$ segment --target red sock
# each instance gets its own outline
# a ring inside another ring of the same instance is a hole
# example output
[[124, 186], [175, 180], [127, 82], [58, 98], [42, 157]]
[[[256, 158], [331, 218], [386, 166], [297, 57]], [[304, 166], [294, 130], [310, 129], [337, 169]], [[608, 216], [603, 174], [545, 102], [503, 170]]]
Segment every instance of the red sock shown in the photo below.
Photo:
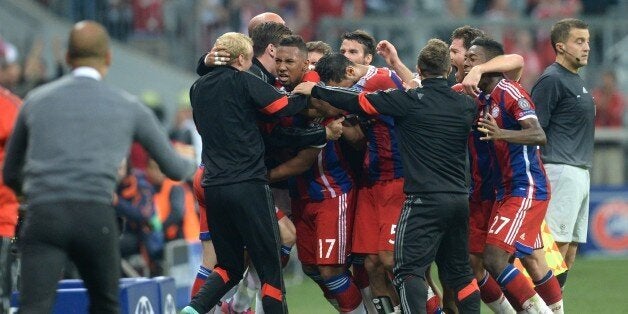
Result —
[[556, 303], [563, 299], [562, 292], [559, 283], [557, 279], [550, 270], [544, 278], [539, 281], [535, 282], [535, 287], [534, 289], [539, 295], [546, 303], [547, 305], [551, 305]]
[[355, 310], [358, 306], [362, 306], [362, 297], [360, 291], [352, 281], [348, 289], [340, 293], [334, 294], [335, 298], [338, 302], [339, 307], [341, 312], [349, 312]]
[[485, 277], [481, 281], [479, 286], [481, 299], [485, 303], [491, 303], [500, 299], [503, 293], [498, 283], [487, 273], [485, 273]]
[[280, 256], [281, 260], [282, 268], [284, 267], [288, 264], [290, 257], [290, 255], [285, 255], [283, 254]]
[[365, 288], [369, 286], [369, 283], [368, 274], [363, 264], [353, 264], [353, 280], [355, 284], [360, 290]]
[[209, 275], [212, 271], [212, 270], [206, 268], [201, 265], [197, 273], [197, 275], [192, 286], [191, 291], [191, 297], [193, 298], [198, 292], [204, 284]]
[[284, 267], [288, 264], [292, 247], [291, 246], [281, 245], [280, 256], [282, 267]]
[[330, 300], [335, 298], [333, 294], [331, 292], [325, 285], [321, 276], [320, 275], [316, 275], [316, 276], [311, 277], [313, 281], [317, 284], [323, 293], [325, 298], [325, 299]]
[[502, 289], [506, 290], [510, 295], [512, 299], [510, 304], [518, 311], [523, 311], [523, 303], [533, 297], [537, 293], [530, 286], [528, 279], [516, 268], [510, 263], [502, 272], [496, 280]]
[[428, 314], [439, 313], [443, 312], [440, 306], [441, 302], [440, 297], [432, 292], [431, 296], [429, 292], [428, 293], [428, 298], [426, 304], [426, 310]]

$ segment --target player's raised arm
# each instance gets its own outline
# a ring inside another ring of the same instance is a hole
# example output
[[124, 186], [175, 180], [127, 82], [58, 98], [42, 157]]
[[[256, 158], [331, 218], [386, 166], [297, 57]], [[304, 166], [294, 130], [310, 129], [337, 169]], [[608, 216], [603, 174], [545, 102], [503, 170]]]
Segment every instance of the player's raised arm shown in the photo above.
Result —
[[381, 40], [377, 45], [376, 49], [377, 53], [386, 61], [387, 65], [391, 67], [399, 76], [406, 85], [412, 88], [418, 86], [418, 82], [414, 80], [414, 76], [411, 70], [407, 67], [403, 63], [399, 57], [396, 49], [394, 45], [386, 40]]
[[508, 55], [499, 55], [490, 60], [485, 63], [471, 67], [470, 69], [464, 69], [468, 72], [462, 82], [466, 94], [477, 96], [480, 92], [478, 84], [483, 74], [488, 73], [502, 73], [506, 78], [517, 82], [522, 77], [524, 62], [523, 57], [517, 54], [510, 54]]

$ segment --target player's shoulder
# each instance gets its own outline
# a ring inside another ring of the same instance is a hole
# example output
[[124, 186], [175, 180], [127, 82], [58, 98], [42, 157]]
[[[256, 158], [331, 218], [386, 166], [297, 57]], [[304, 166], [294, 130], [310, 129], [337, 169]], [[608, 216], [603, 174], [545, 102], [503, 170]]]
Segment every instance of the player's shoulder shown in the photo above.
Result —
[[376, 67], [376, 72], [375, 70], [376, 75], [383, 76], [392, 76], [393, 71], [386, 67]]
[[305, 82], [312, 82], [317, 83], [321, 81], [319, 74], [316, 71], [312, 70], [308, 70], [303, 76], [302, 81]]
[[561, 66], [557, 63], [553, 63], [553, 64], [547, 67], [537, 80], [533, 89], [537, 87], [537, 85], [550, 85], [552, 86], [558, 84], [562, 81], [569, 77], [569, 74], [565, 72], [566, 70]]
[[393, 88], [401, 88], [402, 86], [401, 80], [396, 76], [393, 71], [387, 68], [381, 68], [371, 67], [367, 73], [364, 77], [364, 84], [365, 90], [387, 90]]
[[503, 93], [505, 98], [510, 98], [515, 100], [526, 97], [527, 93], [523, 87], [518, 82], [506, 79], [502, 79], [497, 85], [493, 93]]
[[504, 104], [506, 107], [515, 108], [519, 108], [515, 110], [521, 110], [530, 115], [534, 115], [535, 106], [532, 101], [531, 98], [525, 89], [517, 82], [505, 80], [502, 80], [495, 89], [497, 90], [499, 89], [503, 96]]
[[364, 86], [369, 82], [371, 82], [376, 79], [380, 76], [379, 68], [378, 68], [374, 66], [369, 66], [368, 70], [367, 70], [366, 74], [361, 77], [357, 84], [360, 85]]

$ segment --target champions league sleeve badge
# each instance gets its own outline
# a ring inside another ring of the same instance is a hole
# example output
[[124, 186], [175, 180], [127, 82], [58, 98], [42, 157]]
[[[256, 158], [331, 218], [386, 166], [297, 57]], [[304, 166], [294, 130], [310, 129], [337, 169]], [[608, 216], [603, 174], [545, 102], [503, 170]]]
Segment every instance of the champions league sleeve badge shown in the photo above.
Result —
[[517, 103], [520, 109], [525, 110], [529, 110], [531, 109], [531, 105], [529, 101], [524, 97], [523, 97], [519, 99], [518, 98]]

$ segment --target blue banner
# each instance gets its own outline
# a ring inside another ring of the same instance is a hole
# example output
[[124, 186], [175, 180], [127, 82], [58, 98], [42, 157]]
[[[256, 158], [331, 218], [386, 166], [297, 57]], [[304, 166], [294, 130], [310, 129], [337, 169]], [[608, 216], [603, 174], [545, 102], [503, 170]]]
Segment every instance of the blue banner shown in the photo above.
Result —
[[587, 243], [580, 245], [579, 250], [582, 254], [597, 255], [628, 256], [628, 186], [614, 188], [608, 187], [592, 187], [590, 197], [589, 227], [587, 239]]

